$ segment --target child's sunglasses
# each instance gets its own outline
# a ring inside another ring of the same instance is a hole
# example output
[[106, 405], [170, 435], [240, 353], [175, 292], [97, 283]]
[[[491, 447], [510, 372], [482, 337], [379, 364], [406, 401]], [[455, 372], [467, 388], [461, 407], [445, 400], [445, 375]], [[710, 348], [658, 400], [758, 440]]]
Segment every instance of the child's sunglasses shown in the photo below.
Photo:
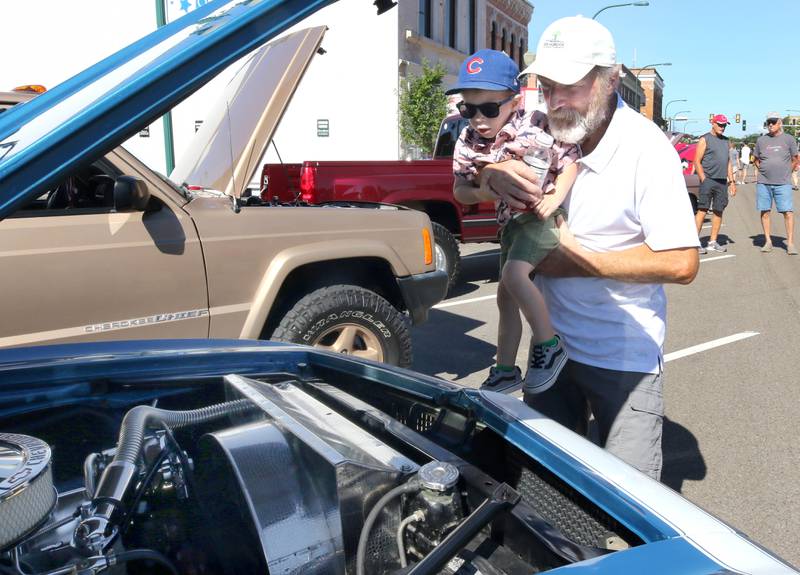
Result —
[[512, 100], [516, 95], [512, 95], [507, 98], [498, 102], [490, 102], [479, 104], [470, 104], [462, 101], [457, 104], [457, 108], [461, 116], [466, 119], [470, 119], [474, 117], [479, 110], [485, 118], [494, 118], [498, 117], [502, 105]]

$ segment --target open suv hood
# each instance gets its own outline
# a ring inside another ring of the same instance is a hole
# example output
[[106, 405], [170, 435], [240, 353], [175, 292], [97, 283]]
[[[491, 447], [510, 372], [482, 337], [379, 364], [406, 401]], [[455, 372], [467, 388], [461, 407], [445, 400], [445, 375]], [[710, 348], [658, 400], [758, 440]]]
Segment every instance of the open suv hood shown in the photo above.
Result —
[[3, 218], [65, 176], [79, 164], [90, 162], [112, 149], [175, 106], [228, 66], [334, 0], [212, 0], [181, 18], [157, 30], [27, 103], [0, 114], [0, 218]]
[[325, 27], [317, 27], [297, 32], [269, 43], [258, 50], [245, 62], [225, 88], [223, 95], [207, 115], [204, 122], [169, 177], [177, 185], [188, 184], [221, 191], [240, 198], [252, 178], [279, 122], [307, 67], [319, 47], [325, 32]]

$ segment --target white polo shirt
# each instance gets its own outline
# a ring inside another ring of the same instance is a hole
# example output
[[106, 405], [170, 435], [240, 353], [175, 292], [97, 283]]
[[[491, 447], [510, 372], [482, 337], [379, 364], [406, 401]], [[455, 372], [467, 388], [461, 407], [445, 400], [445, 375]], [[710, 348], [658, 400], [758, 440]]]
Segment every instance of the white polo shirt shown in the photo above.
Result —
[[[595, 149], [579, 160], [577, 178], [564, 203], [567, 210], [569, 228], [583, 247], [594, 252], [620, 251], [646, 243], [654, 251], [700, 246], [678, 153], [656, 125], [626, 105], [618, 95], [617, 107], [606, 132]], [[536, 282], [546, 298], [555, 331], [562, 336], [570, 358], [584, 364], [613, 370], [655, 373], [660, 371], [666, 324], [666, 298], [662, 284], [631, 283], [599, 278], [555, 278], [536, 276]]]

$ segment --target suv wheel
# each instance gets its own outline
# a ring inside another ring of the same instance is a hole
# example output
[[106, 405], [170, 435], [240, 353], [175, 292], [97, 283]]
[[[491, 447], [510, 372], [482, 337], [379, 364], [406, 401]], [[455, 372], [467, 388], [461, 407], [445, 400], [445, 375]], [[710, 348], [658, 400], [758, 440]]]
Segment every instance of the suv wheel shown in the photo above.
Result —
[[448, 229], [433, 221], [432, 225], [435, 245], [434, 250], [436, 268], [447, 272], [448, 278], [448, 294], [452, 291], [459, 279], [461, 268], [461, 263], [458, 242]]
[[411, 362], [411, 340], [408, 325], [405, 316], [379, 295], [371, 291], [357, 286], [336, 285], [318, 289], [299, 300], [283, 318], [273, 333], [271, 339], [281, 341], [311, 345], [318, 348], [409, 368]]

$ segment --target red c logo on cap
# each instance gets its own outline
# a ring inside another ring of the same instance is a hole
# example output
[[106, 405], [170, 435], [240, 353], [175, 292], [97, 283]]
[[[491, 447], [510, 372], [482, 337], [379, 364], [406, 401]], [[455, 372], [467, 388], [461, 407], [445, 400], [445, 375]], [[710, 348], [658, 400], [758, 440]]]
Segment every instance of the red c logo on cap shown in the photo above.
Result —
[[485, 63], [483, 59], [479, 57], [474, 57], [467, 62], [466, 69], [468, 74], [477, 74], [481, 72], [482, 68], [477, 65]]

